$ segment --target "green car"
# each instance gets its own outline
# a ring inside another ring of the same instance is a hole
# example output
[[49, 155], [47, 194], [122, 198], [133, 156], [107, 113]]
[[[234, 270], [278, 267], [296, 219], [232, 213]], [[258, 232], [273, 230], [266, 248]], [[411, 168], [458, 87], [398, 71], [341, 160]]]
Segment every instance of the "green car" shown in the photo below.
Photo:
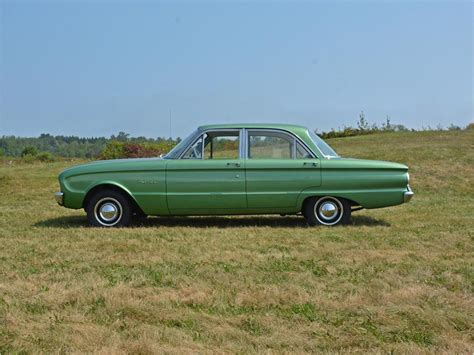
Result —
[[201, 126], [161, 158], [152, 158], [99, 161], [70, 168], [59, 174], [60, 192], [54, 194], [59, 205], [74, 209], [84, 208], [90, 225], [104, 227], [128, 226], [135, 218], [140, 219], [148, 216], [274, 214], [302, 214], [310, 225], [324, 225], [331, 226], [349, 223], [352, 211], [364, 208], [371, 209], [397, 205], [409, 201], [413, 195], [409, 185], [408, 166], [390, 162], [342, 158], [324, 141], [305, 127], [282, 124], [226, 124]]

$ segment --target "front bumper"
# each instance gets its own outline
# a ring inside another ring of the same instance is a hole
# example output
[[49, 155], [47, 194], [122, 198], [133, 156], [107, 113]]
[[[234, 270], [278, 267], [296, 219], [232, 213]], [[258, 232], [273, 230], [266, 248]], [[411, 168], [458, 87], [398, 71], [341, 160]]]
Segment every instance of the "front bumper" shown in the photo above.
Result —
[[409, 189], [405, 192], [404, 193], [404, 203], [408, 203], [412, 198], [414, 194], [414, 193], [410, 187], [411, 186], [407, 185], [407, 189]]
[[61, 192], [55, 192], [54, 196], [57, 203], [61, 206], [65, 205], [64, 204], [64, 194]]

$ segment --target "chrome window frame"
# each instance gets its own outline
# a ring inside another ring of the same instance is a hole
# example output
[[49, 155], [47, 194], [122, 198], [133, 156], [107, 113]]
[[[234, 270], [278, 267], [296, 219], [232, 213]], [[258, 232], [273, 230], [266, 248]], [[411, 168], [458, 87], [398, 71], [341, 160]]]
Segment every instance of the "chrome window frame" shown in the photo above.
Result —
[[[195, 129], [190, 135], [183, 139], [182, 143], [183, 142], [189, 138], [191, 139], [192, 138], [191, 144], [194, 144], [196, 140], [196, 137], [200, 137], [201, 133], [201, 130], [198, 128], [199, 129]], [[165, 159], [176, 160], [180, 159], [189, 148], [190, 146], [190, 144], [187, 145], [189, 146], [186, 146], [182, 149], [180, 154], [177, 157], [173, 158], [167, 158], [167, 157], [172, 150], [176, 148], [174, 147], [166, 154], [165, 154], [163, 158]], [[179, 145], [181, 142], [177, 144]]]
[[[336, 154], [336, 156], [329, 155], [325, 155], [321, 150], [317, 144], [311, 137], [309, 129], [308, 130], [307, 128], [306, 133], [310, 139], [314, 144], [316, 148], [323, 158], [328, 160], [333, 159], [340, 158], [340, 156], [334, 150], [331, 146], [329, 146]], [[328, 145], [323, 139], [319, 137], [322, 140]], [[313, 132], [316, 136], [317, 134]]]
[[[311, 157], [310, 159], [319, 159], [319, 157], [308, 147], [306, 143], [301, 140], [301, 139], [291, 132], [283, 129], [255, 128], [244, 128], [243, 130], [245, 142], [244, 153], [245, 159], [253, 159], [248, 157], [249, 149], [249, 143], [250, 143], [248, 139], [249, 135], [249, 131], [268, 132], [274, 132], [289, 136], [293, 140], [292, 157], [288, 159], [286, 158], [280, 158], [274, 159], [300, 160], [296, 158], [296, 144], [298, 143], [308, 152]], [[271, 157], [267, 159], [272, 159]], [[254, 160], [259, 160], [258, 158]]]
[[[243, 159], [244, 144], [243, 137], [243, 129], [239, 128], [231, 128], [227, 129], [223, 128], [221, 129], [216, 129], [202, 130], [198, 136], [184, 149], [182, 153], [176, 160], [212, 160], [214, 159], [204, 159], [204, 149], [206, 145], [202, 144], [202, 150], [201, 154], [202, 154], [201, 158], [197, 159], [184, 159], [183, 157], [189, 149], [192, 146], [202, 137], [207, 133], [216, 132], [239, 132], [239, 158], [235, 159], [216, 159], [219, 160], [238, 160]], [[204, 139], [203, 142], [204, 144]]]

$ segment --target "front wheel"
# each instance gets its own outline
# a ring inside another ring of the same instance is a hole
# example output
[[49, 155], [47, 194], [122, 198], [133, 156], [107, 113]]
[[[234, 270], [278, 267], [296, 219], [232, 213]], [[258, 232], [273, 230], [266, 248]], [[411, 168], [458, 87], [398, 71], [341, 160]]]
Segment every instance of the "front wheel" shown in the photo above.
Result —
[[88, 221], [91, 226], [100, 227], [124, 227], [130, 225], [132, 217], [132, 210], [129, 201], [121, 193], [111, 190], [105, 190], [99, 192], [92, 197], [86, 209]]
[[317, 225], [321, 225], [334, 226], [340, 224], [349, 224], [351, 213], [351, 206], [346, 200], [330, 196], [326, 196], [324, 197], [316, 197], [308, 199], [305, 204], [302, 212], [306, 219], [308, 224], [312, 226]]

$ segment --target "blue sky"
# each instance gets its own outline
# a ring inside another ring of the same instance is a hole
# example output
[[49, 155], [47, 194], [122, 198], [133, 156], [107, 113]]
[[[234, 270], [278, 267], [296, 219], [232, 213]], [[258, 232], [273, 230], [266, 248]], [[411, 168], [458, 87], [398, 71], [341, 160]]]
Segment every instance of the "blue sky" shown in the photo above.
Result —
[[463, 126], [473, 120], [473, 3], [469, 2], [226, 2], [150, 2], [114, 1], [34, 2], [0, 0], [1, 21], [0, 86], [0, 135], [34, 136], [43, 133], [89, 136], [107, 136], [122, 131], [145, 136], [169, 136], [171, 111], [171, 136], [184, 136], [199, 124], [225, 122], [282, 122], [303, 124], [313, 129], [326, 130], [356, 123], [359, 112], [363, 110], [369, 122], [381, 123], [389, 115], [392, 122], [414, 127], [456, 124]]

